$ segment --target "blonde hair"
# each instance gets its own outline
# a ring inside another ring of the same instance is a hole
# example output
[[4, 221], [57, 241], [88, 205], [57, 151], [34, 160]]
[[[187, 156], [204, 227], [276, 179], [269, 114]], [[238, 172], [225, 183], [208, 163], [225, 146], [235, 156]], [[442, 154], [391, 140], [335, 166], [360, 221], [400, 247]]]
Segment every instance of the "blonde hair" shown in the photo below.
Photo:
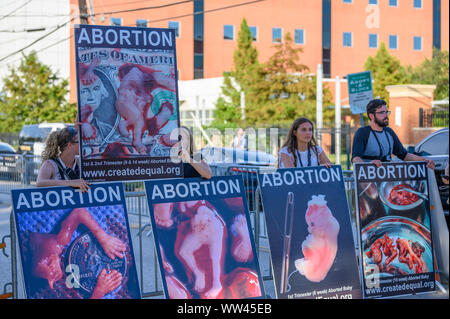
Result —
[[73, 127], [67, 127], [60, 130], [52, 132], [48, 135], [46, 140], [45, 147], [41, 155], [42, 163], [49, 159], [59, 157], [66, 147], [69, 142], [71, 142], [77, 133], [76, 129]]

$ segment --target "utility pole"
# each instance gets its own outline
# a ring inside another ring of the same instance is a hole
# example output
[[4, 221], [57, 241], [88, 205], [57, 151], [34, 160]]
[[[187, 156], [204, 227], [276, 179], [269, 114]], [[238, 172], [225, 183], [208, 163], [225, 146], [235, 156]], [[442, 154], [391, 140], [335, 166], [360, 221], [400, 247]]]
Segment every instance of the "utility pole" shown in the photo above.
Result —
[[86, 0], [78, 0], [79, 4], [80, 19], [80, 23], [83, 24], [89, 24], [88, 17], [87, 9]]
[[335, 104], [335, 145], [336, 163], [337, 165], [341, 164], [341, 96], [340, 77], [336, 76], [335, 85], [336, 83]]
[[317, 138], [317, 142], [319, 146], [322, 146], [322, 139], [323, 117], [323, 82], [322, 84], [323, 78], [323, 69], [322, 64], [318, 64], [317, 66], [316, 87], [316, 116]]
[[95, 25], [96, 24], [95, 19], [94, 9], [93, 5], [92, 0], [89, 0], [89, 7], [90, 15], [89, 15], [91, 19], [92, 23], [93, 24]]

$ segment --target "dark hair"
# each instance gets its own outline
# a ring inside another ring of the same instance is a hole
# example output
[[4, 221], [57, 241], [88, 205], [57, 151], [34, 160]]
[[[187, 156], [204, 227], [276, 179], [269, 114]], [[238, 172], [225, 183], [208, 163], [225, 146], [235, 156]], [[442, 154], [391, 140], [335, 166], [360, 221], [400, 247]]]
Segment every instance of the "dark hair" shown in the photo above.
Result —
[[369, 102], [366, 107], [367, 115], [368, 117], [370, 113], [371, 114], [374, 114], [378, 108], [382, 107], [383, 105], [387, 105], [386, 101], [385, 101], [381, 99], [374, 99]]
[[[316, 156], [318, 156], [318, 153], [317, 144], [314, 137], [314, 126], [313, 122], [309, 119], [305, 117], [301, 117], [296, 119], [293, 123], [291, 127], [284, 143], [281, 148], [286, 147], [287, 147], [289, 153], [293, 154], [294, 158], [294, 165], [296, 165], [297, 161], [296, 148], [297, 150], [297, 139], [295, 135], [294, 136], [294, 131], [298, 129], [299, 126], [307, 122], [311, 124], [312, 128], [312, 138], [310, 142], [308, 142], [308, 148], [312, 149]], [[281, 157], [280, 158], [277, 164], [279, 164]]]

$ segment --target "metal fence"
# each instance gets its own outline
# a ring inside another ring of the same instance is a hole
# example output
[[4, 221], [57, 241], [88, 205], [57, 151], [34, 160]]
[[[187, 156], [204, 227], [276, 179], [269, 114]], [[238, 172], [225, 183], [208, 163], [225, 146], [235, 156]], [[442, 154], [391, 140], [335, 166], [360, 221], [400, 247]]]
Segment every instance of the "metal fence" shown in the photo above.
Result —
[[[162, 288], [162, 284], [152, 232], [149, 209], [143, 181], [123, 183], [126, 197], [126, 206], [130, 223], [130, 228], [140, 284], [142, 298], [162, 298], [164, 294]], [[247, 200], [255, 243], [260, 262], [261, 272], [265, 285], [273, 285], [273, 279], [267, 230], [264, 217], [264, 213], [258, 179], [258, 174], [276, 169], [271, 167], [225, 164], [210, 165], [214, 176], [242, 175], [245, 192]], [[10, 193], [11, 189], [35, 186], [37, 174], [40, 163], [40, 157], [15, 155], [14, 159], [18, 169], [11, 174], [0, 174], [0, 192]], [[11, 210], [10, 221], [10, 235], [4, 236], [0, 242], [4, 257], [11, 258], [11, 281], [4, 284], [4, 296], [11, 296], [15, 298], [23, 298], [24, 291], [19, 289], [23, 280], [19, 271], [19, 255], [13, 215]], [[356, 244], [356, 228], [354, 210], [354, 205], [353, 176], [352, 171], [344, 171], [344, 179], [351, 216]], [[267, 264], [261, 265], [261, 254], [266, 256]], [[10, 247], [6, 244], [8, 238], [10, 243]], [[4, 167], [0, 162], [0, 168]]]

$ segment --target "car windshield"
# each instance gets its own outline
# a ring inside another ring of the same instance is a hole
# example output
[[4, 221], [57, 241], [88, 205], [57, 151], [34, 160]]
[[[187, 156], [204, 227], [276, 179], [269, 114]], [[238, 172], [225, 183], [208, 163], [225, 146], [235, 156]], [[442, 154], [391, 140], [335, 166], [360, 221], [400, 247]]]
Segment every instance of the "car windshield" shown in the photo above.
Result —
[[420, 153], [424, 155], [442, 155], [447, 154], [448, 156], [449, 150], [449, 135], [447, 130], [446, 132], [442, 132], [431, 137], [427, 140], [421, 145], [419, 147], [416, 153]]
[[6, 154], [4, 153], [12, 154], [16, 153], [14, 149], [13, 148], [8, 146], [9, 145], [4, 145], [0, 144], [0, 154]]
[[51, 131], [52, 130], [50, 127], [44, 128], [40, 127], [37, 125], [30, 125], [28, 126], [24, 126], [21, 131], [19, 137], [21, 141], [32, 142], [43, 142]]

